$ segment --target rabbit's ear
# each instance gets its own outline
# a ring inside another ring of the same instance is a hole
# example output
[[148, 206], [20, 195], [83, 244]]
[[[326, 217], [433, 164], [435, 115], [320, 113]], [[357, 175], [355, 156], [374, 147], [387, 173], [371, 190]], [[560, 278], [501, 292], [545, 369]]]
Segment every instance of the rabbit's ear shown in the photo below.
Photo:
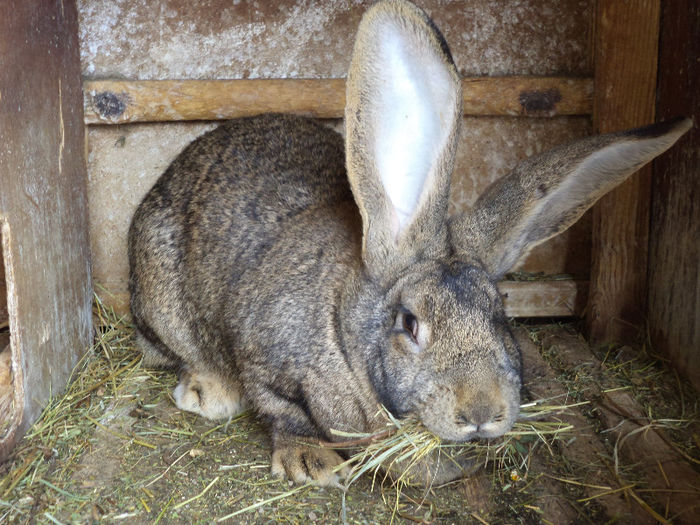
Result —
[[446, 217], [450, 178], [461, 118], [461, 83], [445, 41], [428, 17], [419, 9], [406, 1], [390, 1], [377, 4], [366, 13], [358, 29], [347, 82], [345, 121], [348, 176], [363, 221], [363, 261], [372, 274], [383, 273], [393, 267], [409, 265], [418, 255], [433, 256], [444, 253], [447, 248]]
[[683, 118], [627, 131], [591, 137], [562, 146], [525, 160], [507, 175], [493, 183], [477, 201], [471, 211], [450, 220], [451, 239], [456, 252], [471, 258], [478, 258], [493, 277], [500, 278], [528, 253], [531, 248], [568, 228], [573, 223], [604, 194], [623, 181], [631, 174], [673, 145], [692, 125], [692, 120]]

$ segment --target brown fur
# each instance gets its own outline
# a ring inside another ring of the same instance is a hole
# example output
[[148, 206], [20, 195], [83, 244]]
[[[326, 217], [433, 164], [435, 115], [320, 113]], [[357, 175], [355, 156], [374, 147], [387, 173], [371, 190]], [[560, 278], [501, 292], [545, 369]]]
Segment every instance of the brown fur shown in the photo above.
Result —
[[[614, 148], [618, 140], [670, 145], [669, 132], [660, 139], [631, 135], [596, 138], [528, 161], [490, 188], [471, 213], [448, 221], [447, 208], [450, 175], [461, 122], [461, 85], [445, 42], [424, 13], [404, 0], [377, 3], [362, 20], [348, 79], [346, 122], [347, 175], [342, 137], [309, 119], [282, 115], [264, 115], [232, 121], [197, 139], [182, 152], [143, 200], [133, 218], [129, 234], [131, 308], [139, 340], [149, 364], [178, 367], [182, 373], [174, 396], [179, 407], [214, 419], [233, 415], [249, 402], [270, 428], [273, 445], [273, 472], [296, 480], [335, 484], [340, 455], [311, 445], [316, 439], [336, 440], [332, 430], [371, 431], [377, 428], [378, 405], [382, 404], [397, 417], [413, 415], [444, 439], [459, 441], [500, 435], [511, 427], [519, 409], [520, 353], [507, 324], [495, 280], [533, 244], [567, 227], [600, 193], [620, 181], [619, 168], [601, 170], [596, 162], [594, 182], [568, 192], [582, 176], [577, 170], [602, 146]], [[390, 25], [401, 53], [387, 56], [420, 77], [414, 86], [406, 75], [400, 79], [429, 98], [417, 113], [418, 122], [440, 123], [421, 144], [435, 144], [434, 150], [418, 152], [429, 167], [422, 180], [397, 184], [414, 184], [419, 196], [403, 223], [396, 218], [394, 182], [384, 184], [377, 160], [377, 129], [401, 112], [411, 115], [412, 105], [388, 107], [381, 101], [385, 83], [373, 79], [387, 65], [374, 55]], [[460, 474], [460, 469], [427, 468], [442, 482]], [[437, 88], [423, 80], [438, 72]], [[553, 195], [546, 207], [538, 206], [545, 195]], [[622, 164], [638, 166], [639, 158]]]

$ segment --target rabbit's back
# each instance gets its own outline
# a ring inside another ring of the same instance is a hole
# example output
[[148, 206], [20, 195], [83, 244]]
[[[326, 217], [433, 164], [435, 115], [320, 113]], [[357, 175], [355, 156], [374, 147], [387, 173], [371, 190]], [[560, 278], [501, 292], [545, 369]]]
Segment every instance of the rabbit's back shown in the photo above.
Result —
[[[136, 326], [152, 345], [173, 359], [165, 364], [177, 364], [193, 348], [219, 348], [228, 336], [220, 331], [222, 310], [236, 295], [240, 281], [262, 264], [266, 253], [292, 226], [296, 215], [318, 207], [330, 208], [353, 199], [345, 173], [343, 139], [338, 133], [312, 120], [294, 116], [269, 114], [230, 121], [193, 141], [173, 162], [145, 197], [135, 213], [129, 233], [131, 309]], [[213, 352], [207, 361], [218, 366], [228, 366]]]

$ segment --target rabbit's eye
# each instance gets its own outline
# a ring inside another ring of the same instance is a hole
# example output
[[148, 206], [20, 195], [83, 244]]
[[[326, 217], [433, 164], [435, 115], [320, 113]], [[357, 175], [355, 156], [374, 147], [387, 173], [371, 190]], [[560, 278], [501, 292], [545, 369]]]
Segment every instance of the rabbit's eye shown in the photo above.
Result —
[[404, 330], [410, 334], [415, 343], [417, 342], [418, 328], [418, 323], [417, 319], [413, 314], [406, 312], [403, 316], [403, 326]]

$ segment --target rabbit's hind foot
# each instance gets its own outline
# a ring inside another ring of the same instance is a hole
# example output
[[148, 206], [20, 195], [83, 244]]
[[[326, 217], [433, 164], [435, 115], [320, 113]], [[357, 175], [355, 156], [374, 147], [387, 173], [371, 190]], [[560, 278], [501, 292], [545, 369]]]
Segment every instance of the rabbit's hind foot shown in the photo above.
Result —
[[184, 368], [180, 373], [179, 383], [173, 391], [173, 395], [176, 405], [179, 409], [196, 413], [210, 420], [219, 420], [231, 418], [241, 413], [247, 408], [247, 404], [241, 395], [239, 385], [230, 381], [225, 381], [217, 375], [209, 373], [197, 372]]

